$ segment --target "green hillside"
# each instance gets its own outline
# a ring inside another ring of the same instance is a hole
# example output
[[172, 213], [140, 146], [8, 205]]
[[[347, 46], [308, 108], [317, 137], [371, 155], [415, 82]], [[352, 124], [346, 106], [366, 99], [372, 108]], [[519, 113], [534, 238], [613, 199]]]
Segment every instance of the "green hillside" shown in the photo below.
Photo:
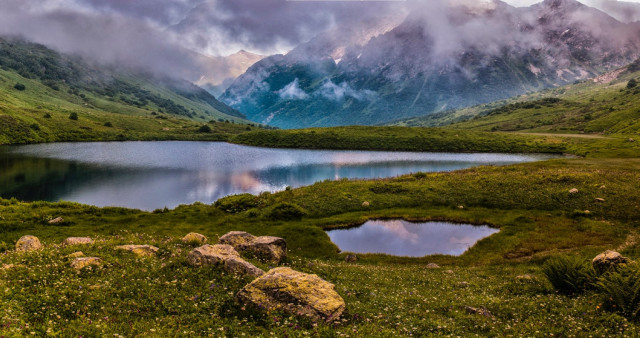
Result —
[[[253, 124], [243, 119], [243, 115], [218, 101], [204, 90], [187, 82], [92, 65], [76, 58], [60, 54], [45, 47], [17, 40], [0, 39], [0, 144], [63, 141], [111, 140], [134, 139], [219, 139], [218, 134], [236, 133], [246, 130], [247, 126], [231, 126], [232, 122], [236, 124]], [[206, 122], [211, 122], [210, 131], [204, 129], [202, 133], [195, 133]]]
[[450, 125], [449, 127], [459, 129], [472, 129], [478, 131], [497, 131], [547, 133], [576, 133], [618, 135], [632, 135], [640, 132], [640, 86], [636, 83], [640, 77], [640, 60], [627, 67], [588, 81], [483, 105], [457, 111], [400, 121], [393, 124], [404, 126], [437, 126]]

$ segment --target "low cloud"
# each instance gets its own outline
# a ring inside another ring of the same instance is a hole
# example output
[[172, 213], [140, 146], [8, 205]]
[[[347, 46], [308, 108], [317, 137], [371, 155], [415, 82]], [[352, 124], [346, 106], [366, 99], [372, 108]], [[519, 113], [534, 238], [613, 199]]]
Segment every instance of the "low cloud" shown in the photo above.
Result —
[[288, 100], [303, 100], [309, 97], [309, 96], [305, 91], [300, 88], [298, 77], [296, 79], [283, 88], [277, 92], [281, 99]]
[[357, 90], [353, 88], [347, 83], [343, 82], [337, 85], [330, 80], [323, 84], [321, 88], [316, 92], [316, 94], [331, 100], [336, 101], [341, 101], [346, 97], [350, 97], [360, 101], [367, 100], [371, 99], [375, 94], [375, 92], [368, 90]]

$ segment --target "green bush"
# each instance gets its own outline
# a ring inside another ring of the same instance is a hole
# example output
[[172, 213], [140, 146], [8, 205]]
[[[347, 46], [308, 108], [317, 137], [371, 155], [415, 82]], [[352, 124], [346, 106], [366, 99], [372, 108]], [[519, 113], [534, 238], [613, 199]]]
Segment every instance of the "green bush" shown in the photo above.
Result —
[[630, 89], [635, 88], [637, 85], [637, 81], [635, 79], [631, 79], [631, 81], [630, 79], [627, 85], [627, 88]]
[[198, 132], [203, 133], [208, 133], [212, 132], [211, 126], [210, 128], [208, 125], [204, 125], [202, 126], [198, 129]]
[[295, 220], [300, 219], [307, 214], [306, 211], [297, 205], [292, 203], [278, 203], [270, 210], [268, 214], [268, 218], [274, 220]]
[[51, 115], [48, 113], [47, 112], [44, 116], [44, 118], [51, 118]]
[[105, 122], [104, 125], [106, 127], [113, 127], [113, 124], [110, 122]]
[[543, 272], [549, 281], [558, 292], [569, 295], [581, 293], [593, 287], [595, 278], [595, 274], [588, 263], [576, 257], [564, 256], [558, 256], [549, 259], [543, 266]]
[[74, 112], [69, 115], [69, 119], [74, 120], [78, 120], [78, 114]]
[[20, 83], [16, 83], [14, 86], [15, 89], [20, 91], [24, 91], [26, 88], [26, 86], [25, 85]]
[[603, 307], [607, 310], [618, 313], [631, 320], [636, 320], [640, 319], [640, 267], [636, 264], [631, 264], [621, 267], [615, 271], [603, 275], [598, 281], [596, 286], [603, 299]]
[[214, 204], [215, 207], [229, 213], [237, 213], [245, 211], [254, 208], [258, 206], [258, 197], [250, 194], [241, 194], [239, 195], [234, 195], [225, 197], [216, 201]]
[[39, 131], [40, 130], [40, 126], [36, 123], [34, 123], [30, 125], [30, 128], [35, 131]]

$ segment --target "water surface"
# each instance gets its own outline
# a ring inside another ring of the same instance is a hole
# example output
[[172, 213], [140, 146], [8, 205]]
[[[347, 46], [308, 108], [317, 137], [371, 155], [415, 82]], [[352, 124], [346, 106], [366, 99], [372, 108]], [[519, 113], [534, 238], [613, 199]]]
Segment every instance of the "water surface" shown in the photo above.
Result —
[[259, 148], [216, 142], [172, 142], [129, 142], [63, 143], [0, 147], [0, 196], [5, 198], [14, 197], [24, 200], [73, 201], [100, 206], [119, 206], [151, 210], [196, 202], [211, 203], [220, 198], [232, 194], [282, 190], [288, 186], [297, 187], [328, 179], [392, 177], [414, 172], [449, 171], [481, 165], [502, 165], [548, 159], [549, 155], [428, 153], [406, 152], [343, 151]]
[[358, 253], [382, 253], [397, 256], [420, 257], [436, 254], [441, 254], [459, 256], [478, 241], [495, 233], [500, 230], [484, 226], [479, 226], [439, 222], [414, 223], [402, 220], [371, 220], [356, 228], [333, 230], [327, 232], [332, 241], [343, 251]]

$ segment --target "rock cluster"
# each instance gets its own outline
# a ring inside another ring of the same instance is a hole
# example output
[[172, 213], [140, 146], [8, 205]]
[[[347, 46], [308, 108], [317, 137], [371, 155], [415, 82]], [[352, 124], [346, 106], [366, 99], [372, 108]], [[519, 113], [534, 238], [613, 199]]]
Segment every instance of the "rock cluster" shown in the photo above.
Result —
[[[238, 250], [274, 262], [279, 262], [286, 257], [286, 241], [280, 237], [264, 236], [257, 237], [245, 232], [234, 231], [222, 236], [219, 240], [221, 244], [209, 245], [205, 236], [197, 233], [190, 233], [181, 240], [186, 243], [199, 243], [204, 245], [194, 249], [187, 256], [187, 263], [198, 267], [219, 266], [230, 272], [256, 278], [236, 294], [236, 298], [246, 305], [267, 310], [281, 310], [296, 315], [307, 316], [315, 320], [336, 320], [345, 310], [345, 302], [335, 290], [334, 285], [322, 279], [316, 275], [303, 273], [284, 267], [277, 267], [266, 272], [242, 258]], [[84, 253], [78, 251], [64, 257], [71, 260], [70, 267], [77, 270], [92, 266], [98, 266], [103, 263], [100, 257], [84, 257]], [[115, 249], [129, 251], [139, 256], [155, 256], [160, 249], [150, 245], [118, 245]], [[42, 248], [40, 241], [35, 236], [23, 236], [16, 244], [16, 251], [26, 252]], [[88, 237], [71, 237], [62, 242], [63, 246], [82, 245], [92, 244], [93, 240]], [[356, 255], [349, 255], [347, 261], [357, 261]], [[14, 265], [3, 265], [1, 269], [11, 269]]]
[[287, 251], [286, 241], [282, 238], [270, 236], [264, 236], [256, 237], [246, 232], [236, 231], [232, 231], [220, 237], [219, 244], [224, 244], [229, 245], [239, 252], [243, 252], [250, 253], [256, 256], [257, 258], [278, 263], [282, 261], [286, 257]]

